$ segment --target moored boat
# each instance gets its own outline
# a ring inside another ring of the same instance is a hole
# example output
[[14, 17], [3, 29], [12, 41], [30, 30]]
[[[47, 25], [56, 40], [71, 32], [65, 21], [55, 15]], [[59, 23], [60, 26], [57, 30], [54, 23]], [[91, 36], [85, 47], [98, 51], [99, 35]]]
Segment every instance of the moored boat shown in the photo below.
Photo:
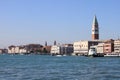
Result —
[[105, 57], [120, 57], [120, 53], [108, 53], [103, 56]]
[[96, 48], [90, 48], [89, 51], [88, 55], [86, 56], [91, 57], [104, 57], [104, 55], [102, 54], [98, 54]]

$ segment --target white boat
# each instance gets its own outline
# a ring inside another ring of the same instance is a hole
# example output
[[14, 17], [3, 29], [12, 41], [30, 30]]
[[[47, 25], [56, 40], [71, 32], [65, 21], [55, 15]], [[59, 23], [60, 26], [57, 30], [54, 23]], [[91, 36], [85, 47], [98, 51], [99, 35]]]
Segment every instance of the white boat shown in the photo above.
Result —
[[60, 57], [63, 55], [56, 55], [54, 56]]
[[104, 55], [102, 54], [98, 54], [96, 48], [91, 48], [90, 47], [89, 52], [87, 56], [96, 57], [104, 57]]
[[120, 57], [120, 53], [107, 53], [109, 54], [105, 54], [104, 57]]
[[89, 51], [88, 56], [92, 56], [97, 54], [97, 52], [95, 48], [90, 48]]

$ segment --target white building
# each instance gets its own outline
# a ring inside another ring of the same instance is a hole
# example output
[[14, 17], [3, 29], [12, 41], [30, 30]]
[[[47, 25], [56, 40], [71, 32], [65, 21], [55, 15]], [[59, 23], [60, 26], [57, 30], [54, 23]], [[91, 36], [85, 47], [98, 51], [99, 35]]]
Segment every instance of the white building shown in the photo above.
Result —
[[73, 44], [74, 49], [74, 53], [88, 53], [88, 41], [77, 41], [79, 42], [74, 42], [74, 46]]
[[51, 47], [51, 54], [60, 54], [61, 52], [61, 46], [55, 45]]
[[116, 40], [114, 42], [114, 52], [116, 53], [120, 53], [120, 39]]
[[8, 49], [8, 53], [11, 53], [9, 54], [15, 53], [15, 46], [9, 46]]
[[8, 53], [13, 54], [18, 54], [23, 53], [27, 53], [27, 49], [26, 51], [25, 47], [17, 46], [10, 46], [8, 49]]
[[19, 53], [27, 53], [27, 50], [24, 48], [20, 48]]
[[19, 49], [20, 51], [19, 46], [16, 46], [14, 49], [15, 54], [16, 53], [19, 53]]
[[98, 45], [90, 46], [90, 48], [95, 48], [97, 53], [104, 53], [104, 43], [98, 43]]
[[88, 52], [90, 48], [90, 46], [96, 45], [101, 41], [96, 40], [92, 41], [83, 41], [85, 40], [82, 41], [74, 42], [73, 46], [74, 48], [74, 54], [80, 55], [84, 55], [88, 54]]
[[73, 45], [71, 44], [65, 44], [61, 45], [55, 45], [51, 47], [51, 54], [64, 54], [71, 55], [72, 52], [73, 54]]
[[97, 53], [104, 53], [104, 43], [99, 43], [97, 46]]
[[0, 54], [4, 52], [2, 51], [4, 50], [0, 49]]

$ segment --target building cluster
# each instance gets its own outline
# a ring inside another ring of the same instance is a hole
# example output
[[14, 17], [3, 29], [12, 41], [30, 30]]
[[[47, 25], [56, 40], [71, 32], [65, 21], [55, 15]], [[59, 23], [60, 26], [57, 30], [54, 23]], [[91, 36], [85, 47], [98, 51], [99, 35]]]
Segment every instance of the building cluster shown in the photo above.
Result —
[[[96, 17], [95, 15], [93, 20], [92, 27], [92, 40], [84, 40], [78, 41], [73, 43], [73, 46], [67, 46], [68, 49], [72, 49], [70, 51], [72, 52], [68, 52], [69, 54], [76, 55], [87, 55], [89, 51], [90, 48], [94, 47], [96, 49], [97, 53], [103, 54], [116, 53], [120, 53], [120, 39], [116, 40], [111, 39], [109, 40], [99, 40], [99, 25]], [[58, 54], [62, 54], [66, 52], [67, 53], [66, 49], [63, 49], [66, 47], [63, 45], [54, 45], [56, 46], [52, 46], [51, 53]]]
[[65, 44], [59, 45], [61, 44], [51, 46], [51, 54], [54, 55], [61, 54], [62, 55], [66, 54], [67, 55], [87, 55], [89, 51], [89, 49], [93, 47], [96, 48], [97, 53], [102, 54], [109, 54], [114, 53], [112, 54], [119, 53], [120, 53], [120, 39], [115, 40], [111, 39], [107, 40], [90, 40], [86, 41], [88, 40], [83, 40], [75, 42], [72, 44]]
[[[9, 46], [6, 53], [11, 54], [30, 54], [28, 53], [42, 54], [42, 53], [46, 54], [50, 53], [51, 47], [52, 46], [47, 46], [47, 42], [45, 46], [44, 46], [40, 44], [31, 44], [19, 46], [15, 46], [13, 45]], [[2, 51], [2, 53], [3, 53], [3, 52]]]
[[99, 26], [96, 16], [95, 16], [93, 20], [92, 27], [92, 35], [91, 33], [92, 40], [83, 40], [75, 42], [72, 44], [57, 44], [55, 40], [54, 43], [54, 45], [52, 46], [48, 46], [46, 41], [45, 43], [45, 46], [38, 44], [31, 44], [20, 46], [15, 46], [13, 45], [8, 47], [8, 49], [0, 49], [0, 53], [3, 53], [16, 54], [14, 53], [18, 54], [23, 53], [21, 54], [26, 53], [34, 53], [45, 54], [58, 55], [56, 54], [65, 55], [63, 54], [68, 55], [87, 55], [90, 48], [94, 47], [97, 51], [97, 53], [103, 54], [116, 53], [120, 53], [120, 39], [115, 40], [111, 39], [107, 40], [99, 40]]
[[79, 55], [84, 55], [88, 54], [89, 49], [91, 48], [95, 48], [97, 52], [98, 53], [105, 54], [109, 54], [114, 53], [112, 54], [119, 53], [120, 53], [120, 39], [116, 40], [111, 39], [109, 40], [99, 40], [99, 27], [98, 22], [96, 16], [95, 16], [93, 20], [92, 29], [92, 40], [90, 41], [82, 41], [74, 42], [73, 46], [74, 48], [74, 54]]
[[[89, 49], [93, 47], [96, 48], [97, 52], [97, 53], [106, 54], [119, 52], [120, 50], [118, 50], [120, 47], [116, 47], [116, 46], [120, 46], [120, 40], [116, 40], [111, 39], [109, 40], [103, 40], [99, 41], [101, 40], [87, 41], [82, 41], [74, 42], [74, 53], [80, 55], [86, 55], [88, 53]], [[117, 41], [117, 43], [115, 42]]]

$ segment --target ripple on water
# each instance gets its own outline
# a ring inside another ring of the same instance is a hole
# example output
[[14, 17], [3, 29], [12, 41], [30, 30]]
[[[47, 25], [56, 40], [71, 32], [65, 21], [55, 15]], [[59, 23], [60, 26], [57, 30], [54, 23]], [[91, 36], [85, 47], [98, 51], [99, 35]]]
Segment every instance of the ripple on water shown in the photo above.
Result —
[[120, 75], [120, 63], [119, 65], [120, 59], [118, 58], [94, 58], [78, 57], [70, 56], [62, 57], [44, 56], [35, 55], [23, 56], [25, 55], [21, 56], [18, 55], [14, 56], [8, 56], [2, 55], [4, 56], [0, 56], [0, 80], [119, 80], [120, 78], [119, 73]]

